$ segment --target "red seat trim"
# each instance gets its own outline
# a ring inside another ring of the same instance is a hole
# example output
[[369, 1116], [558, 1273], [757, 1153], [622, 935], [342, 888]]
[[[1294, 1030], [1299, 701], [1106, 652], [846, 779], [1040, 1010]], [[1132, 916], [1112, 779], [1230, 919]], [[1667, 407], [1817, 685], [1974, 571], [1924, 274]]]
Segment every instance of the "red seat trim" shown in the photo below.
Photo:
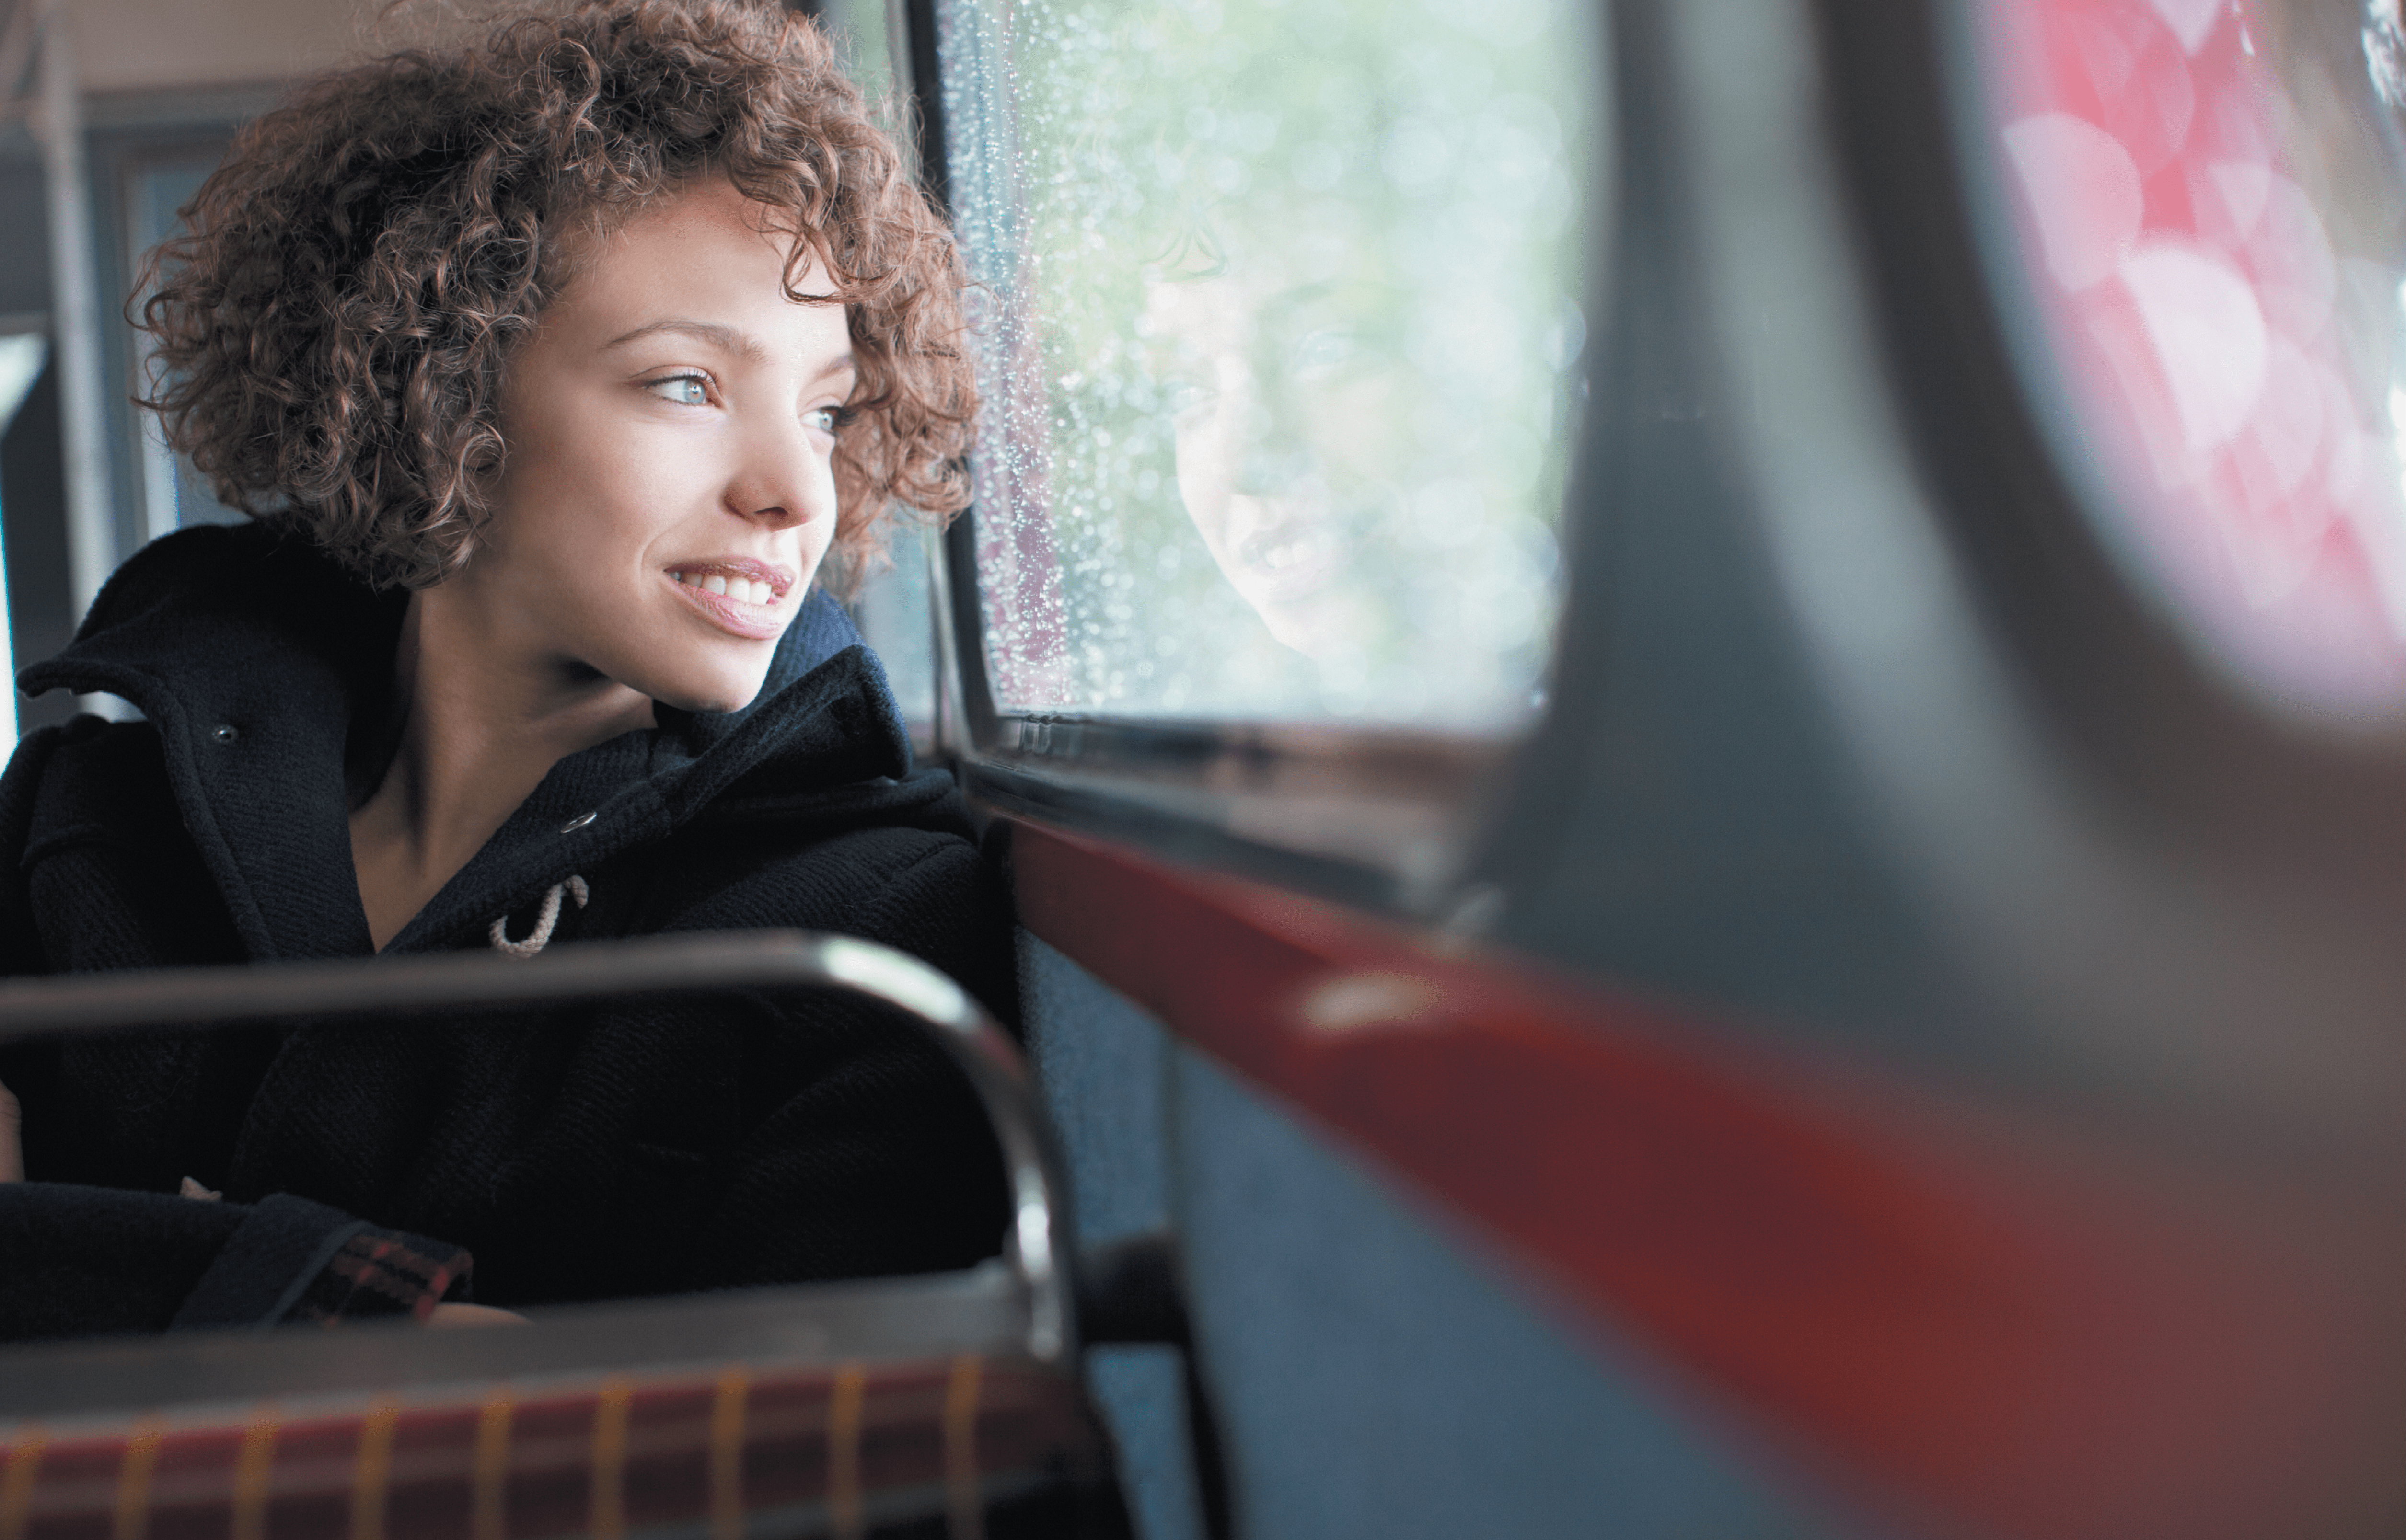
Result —
[[1648, 1344], [1675, 1378], [1897, 1519], [1999, 1534], [2107, 1537], [2344, 1533], [2398, 1509], [2400, 1436], [2400, 1226], [2394, 1168], [2374, 1175], [2220, 1170], [2149, 1141], [1816, 1053], [1801, 1038], [1743, 1033], [1294, 895], [1016, 820], [1011, 855], [1026, 926], [1201, 1048], [1373, 1157], [1617, 1342]]

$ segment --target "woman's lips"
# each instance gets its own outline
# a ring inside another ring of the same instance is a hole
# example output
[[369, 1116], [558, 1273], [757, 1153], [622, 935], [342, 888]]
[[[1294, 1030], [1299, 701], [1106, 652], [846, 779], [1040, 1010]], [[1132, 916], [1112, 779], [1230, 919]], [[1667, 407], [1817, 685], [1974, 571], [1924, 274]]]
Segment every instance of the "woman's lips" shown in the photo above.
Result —
[[[731, 597], [771, 602], [782, 600], [795, 586], [796, 575], [791, 569], [745, 557], [730, 555], [674, 563], [669, 570], [671, 575], [685, 584], [705, 586], [715, 592], [731, 592]], [[745, 588], [756, 586], [769, 591], [747, 595]]]
[[[771, 641], [781, 635], [793, 609], [782, 597], [773, 595], [765, 602], [712, 591], [698, 582], [684, 581], [672, 571], [667, 578], [682, 596], [724, 630], [747, 640]], [[698, 575], [700, 569], [686, 569], [688, 575]]]
[[1253, 530], [1236, 544], [1231, 576], [1250, 597], [1269, 603], [1298, 599], [1328, 586], [1353, 557], [1353, 543], [1333, 518], [1314, 510], [1275, 519], [1258, 518]]

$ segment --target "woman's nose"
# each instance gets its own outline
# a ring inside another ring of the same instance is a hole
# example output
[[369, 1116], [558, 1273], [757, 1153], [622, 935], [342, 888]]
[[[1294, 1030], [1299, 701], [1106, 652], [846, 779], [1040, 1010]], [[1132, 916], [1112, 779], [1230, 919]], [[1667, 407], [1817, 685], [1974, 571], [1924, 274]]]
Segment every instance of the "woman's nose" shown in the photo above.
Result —
[[1275, 496], [1309, 476], [1317, 469], [1318, 458], [1296, 420], [1275, 411], [1254, 392], [1240, 403], [1232, 490], [1243, 496]]
[[734, 511], [745, 516], [784, 526], [834, 519], [837, 502], [831, 469], [831, 451], [797, 417], [783, 421], [764, 420], [751, 425], [743, 441], [741, 461], [728, 489], [728, 501]]

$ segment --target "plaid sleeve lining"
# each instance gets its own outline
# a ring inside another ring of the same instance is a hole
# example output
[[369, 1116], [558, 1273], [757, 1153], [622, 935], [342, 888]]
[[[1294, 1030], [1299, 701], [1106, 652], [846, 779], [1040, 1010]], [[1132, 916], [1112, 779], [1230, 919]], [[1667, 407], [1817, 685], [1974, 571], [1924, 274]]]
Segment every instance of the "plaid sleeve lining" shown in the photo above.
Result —
[[351, 1234], [310, 1281], [285, 1319], [290, 1321], [312, 1321], [330, 1326], [341, 1321], [407, 1314], [423, 1322], [442, 1300], [465, 1291], [474, 1258], [464, 1250], [421, 1237], [368, 1227]]

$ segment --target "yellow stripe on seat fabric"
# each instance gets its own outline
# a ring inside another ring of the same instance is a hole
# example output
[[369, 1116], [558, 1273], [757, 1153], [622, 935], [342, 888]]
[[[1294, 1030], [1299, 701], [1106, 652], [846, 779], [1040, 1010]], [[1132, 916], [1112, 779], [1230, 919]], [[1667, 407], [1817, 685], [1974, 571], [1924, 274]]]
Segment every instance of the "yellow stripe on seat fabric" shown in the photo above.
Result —
[[257, 1408], [244, 1433], [235, 1465], [232, 1495], [231, 1540], [265, 1540], [265, 1518], [271, 1488], [276, 1445], [281, 1420], [276, 1406], [269, 1402]]
[[948, 1519], [951, 1540], [984, 1540], [982, 1499], [976, 1437], [976, 1426], [983, 1362], [977, 1354], [964, 1354], [953, 1360], [944, 1406], [942, 1426]]
[[120, 1461], [116, 1493], [113, 1533], [115, 1540], [146, 1540], [151, 1483], [163, 1430], [161, 1419], [147, 1415], [136, 1421]]
[[361, 1423], [353, 1469], [350, 1540], [384, 1540], [393, 1442], [400, 1411], [397, 1398], [386, 1393], [372, 1400]]
[[830, 1388], [828, 1436], [829, 1527], [833, 1540], [862, 1540], [865, 1531], [860, 1476], [860, 1437], [866, 1375], [858, 1363], [846, 1363], [836, 1371]]
[[25, 1540], [33, 1493], [47, 1439], [40, 1424], [30, 1424], [21, 1428], [11, 1441], [5, 1472], [0, 1472], [0, 1540]]
[[625, 1471], [632, 1387], [625, 1376], [611, 1376], [603, 1381], [595, 1406], [591, 1458], [590, 1540], [623, 1540], [625, 1531], [624, 1513]]
[[714, 1396], [710, 1425], [711, 1485], [710, 1491], [712, 1540], [743, 1540], [745, 1527], [743, 1487], [744, 1430], [749, 1378], [743, 1369], [736, 1367], [726, 1370], [718, 1378]]
[[485, 1398], [480, 1408], [473, 1454], [471, 1521], [471, 1540], [506, 1540], [506, 1485], [510, 1454], [510, 1434], [516, 1395], [508, 1385], [496, 1386]]

